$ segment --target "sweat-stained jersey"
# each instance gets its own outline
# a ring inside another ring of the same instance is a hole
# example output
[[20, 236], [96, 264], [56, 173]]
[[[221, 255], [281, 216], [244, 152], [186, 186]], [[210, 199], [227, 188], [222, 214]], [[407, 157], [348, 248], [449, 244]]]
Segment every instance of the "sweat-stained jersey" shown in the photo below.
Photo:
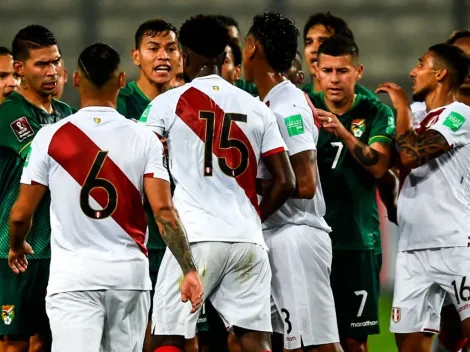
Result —
[[133, 290], [151, 290], [147, 255], [147, 224], [143, 204], [143, 181], [145, 176], [169, 181], [169, 175], [163, 164], [163, 145], [148, 129], [127, 119], [110, 107], [86, 107], [58, 123], [42, 129], [35, 138], [21, 178], [21, 183], [46, 185], [51, 191], [51, 247], [52, 251], [48, 295], [60, 292], [110, 289]]
[[258, 165], [262, 157], [285, 151], [285, 146], [274, 116], [266, 105], [216, 75], [211, 75], [195, 79], [190, 83], [162, 94], [152, 101], [149, 111], [140, 120], [156, 133], [168, 139], [170, 171], [176, 185], [173, 200], [187, 231], [190, 242], [212, 241], [257, 243], [264, 246], [259, 215], [259, 206], [256, 191], [256, 181]]
[[407, 175], [399, 194], [398, 205], [398, 218], [400, 238], [399, 243], [399, 251], [448, 247], [467, 247], [470, 239], [470, 107], [460, 102], [454, 102], [448, 105], [430, 111], [415, 131], [420, 135], [430, 128], [442, 134], [451, 147], [450, 151], [410, 171]]
[[[43, 126], [54, 123], [71, 114], [71, 108], [63, 102], [52, 100], [52, 106], [54, 111], [50, 114], [29, 102], [20, 93], [12, 92], [0, 106], [0, 258], [7, 258], [9, 249], [9, 218], [10, 210], [17, 198], [23, 165], [33, 138]], [[50, 197], [48, 192], [40, 204], [33, 220], [32, 227], [27, 238], [35, 253], [27, 257], [30, 259], [41, 259], [50, 258], [50, 219], [49, 211]]]
[[[291, 156], [307, 150], [311, 150], [316, 151], [316, 147], [318, 140], [319, 128], [319, 122], [314, 119], [314, 109], [308, 96], [289, 81], [287, 80], [278, 84], [271, 89], [263, 101], [273, 112], [276, 117], [279, 128]], [[320, 179], [317, 168], [317, 186], [315, 196], [311, 199], [290, 199], [276, 212], [267, 219], [263, 224], [263, 230], [275, 229], [287, 225], [306, 225], [320, 229], [329, 232], [331, 229], [323, 218], [326, 211]], [[271, 178], [265, 167], [260, 167], [260, 178]]]
[[[358, 163], [340, 139], [321, 128], [317, 148], [317, 159], [326, 205], [326, 212], [325, 219], [332, 229], [331, 235], [333, 248], [345, 250], [373, 250], [377, 253], [381, 253], [381, 239], [376, 194], [377, 183], [374, 177]], [[378, 142], [390, 145], [395, 134], [395, 121], [393, 113], [389, 107], [377, 100], [358, 94], [354, 103], [349, 111], [338, 118], [348, 131], [365, 144], [369, 145]], [[315, 107], [329, 111], [322, 93], [310, 96]]]

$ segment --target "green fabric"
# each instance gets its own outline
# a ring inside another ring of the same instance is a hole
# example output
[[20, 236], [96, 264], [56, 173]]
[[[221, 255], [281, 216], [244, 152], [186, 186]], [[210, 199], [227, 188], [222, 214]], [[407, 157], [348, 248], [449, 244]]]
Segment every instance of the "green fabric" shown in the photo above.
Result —
[[[331, 274], [331, 285], [334, 297], [339, 333], [341, 340], [348, 338], [357, 339], [361, 339], [365, 336], [380, 333], [378, 308], [380, 293], [380, 272], [382, 264], [382, 254], [375, 254], [373, 250], [367, 251], [356, 251], [334, 250], [333, 255]], [[365, 300], [362, 311], [360, 312], [361, 304]]]
[[[0, 229], [0, 258], [7, 258], [9, 249], [9, 233], [8, 222], [10, 210], [18, 196], [19, 184], [25, 159], [27, 155], [33, 138], [42, 126], [56, 122], [72, 113], [71, 108], [66, 104], [59, 101], [52, 100], [54, 112], [50, 114], [30, 103], [21, 95], [14, 91], [0, 106]], [[29, 259], [39, 259], [50, 258], [50, 194], [47, 193], [34, 214], [32, 228], [28, 235], [27, 240], [31, 245], [34, 251], [33, 255], [28, 256]]]
[[235, 84], [236, 86], [241, 89], [255, 97], [259, 96], [258, 95], [258, 93], [256, 85], [253, 83], [249, 83], [243, 79], [240, 79], [235, 82]]
[[[317, 145], [317, 160], [322, 188], [326, 205], [326, 214], [325, 219], [332, 228], [331, 236], [333, 249], [358, 250], [365, 250], [374, 249], [377, 253], [381, 253], [381, 241], [379, 219], [376, 198], [377, 183], [374, 177], [357, 162], [339, 138], [321, 128]], [[338, 117], [341, 123], [359, 139], [366, 144], [377, 142], [391, 144], [395, 130], [395, 121], [391, 109], [379, 101], [362, 95], [357, 95], [356, 100], [350, 111]], [[322, 93], [310, 95], [313, 104], [316, 108], [328, 110]]]
[[28, 268], [25, 272], [18, 275], [13, 273], [9, 267], [6, 259], [0, 259], [0, 305], [2, 309], [2, 320], [0, 320], [0, 335], [21, 335], [26, 338], [37, 333], [47, 333], [49, 330], [49, 324], [45, 308], [45, 302], [46, 292], [49, 276], [50, 259], [36, 260], [30, 260], [28, 264]]

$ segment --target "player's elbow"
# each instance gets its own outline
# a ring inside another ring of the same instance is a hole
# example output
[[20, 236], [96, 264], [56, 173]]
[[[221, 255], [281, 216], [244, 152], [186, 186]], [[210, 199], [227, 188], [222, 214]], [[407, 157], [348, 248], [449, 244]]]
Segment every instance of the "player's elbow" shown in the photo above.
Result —
[[294, 174], [292, 170], [291, 172], [287, 172], [285, 176], [279, 179], [279, 177], [276, 181], [278, 184], [282, 194], [284, 195], [291, 196], [294, 192], [296, 188], [296, 179]]
[[375, 168], [372, 170], [371, 171], [372, 174], [375, 179], [379, 179], [383, 178], [386, 174], [388, 169], [387, 167], [377, 167], [379, 168]]
[[310, 182], [299, 182], [298, 186], [297, 187], [297, 197], [295, 198], [304, 199], [311, 199], [315, 196], [316, 190], [316, 184], [314, 180], [310, 180]]
[[418, 167], [419, 165], [416, 159], [410, 157], [403, 153], [400, 153], [400, 162], [403, 167], [407, 169], [413, 169]]

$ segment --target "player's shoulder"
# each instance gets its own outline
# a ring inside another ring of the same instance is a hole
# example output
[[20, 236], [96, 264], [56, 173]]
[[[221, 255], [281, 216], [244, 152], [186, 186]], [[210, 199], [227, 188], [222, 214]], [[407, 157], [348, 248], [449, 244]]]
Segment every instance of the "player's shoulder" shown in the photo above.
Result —
[[132, 95], [134, 92], [135, 88], [135, 83], [136, 82], [132, 81], [128, 83], [127, 83], [124, 87], [120, 89], [118, 95], [118, 99], [125, 99]]
[[[442, 123], [447, 126], [454, 132], [464, 125], [467, 130], [470, 128], [470, 106], [460, 102], [456, 101], [444, 107], [444, 110], [439, 115], [446, 120]], [[432, 111], [429, 112], [431, 115]]]
[[73, 110], [71, 106], [68, 104], [64, 102], [59, 100], [53, 99], [52, 102], [52, 104], [55, 110], [58, 110], [66, 116], [73, 114]]
[[355, 86], [355, 93], [364, 96], [368, 97], [374, 100], [380, 101], [376, 94], [367, 88], [361, 85], [357, 84]]
[[358, 113], [364, 113], [366, 118], [372, 119], [386, 117], [394, 115], [392, 109], [387, 105], [376, 98], [361, 94], [357, 94], [356, 99], [359, 99], [358, 108]]
[[0, 106], [0, 130], [2, 131], [6, 130], [10, 131], [11, 128], [15, 129], [14, 125], [18, 124], [22, 126], [27, 128], [32, 131], [30, 124], [31, 120], [35, 119], [34, 113], [29, 104], [23, 96], [15, 92], [8, 96]]
[[425, 111], [426, 111], [426, 106], [424, 102], [413, 102], [410, 106], [411, 110], [413, 114], [415, 113], [419, 113]]

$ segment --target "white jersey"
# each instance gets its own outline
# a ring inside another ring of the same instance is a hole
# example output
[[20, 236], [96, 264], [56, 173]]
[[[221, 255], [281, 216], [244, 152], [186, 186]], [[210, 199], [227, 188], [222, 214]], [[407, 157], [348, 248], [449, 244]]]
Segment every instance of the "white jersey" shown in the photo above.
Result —
[[143, 206], [143, 176], [169, 180], [169, 175], [162, 162], [163, 148], [157, 137], [144, 127], [128, 120], [114, 109], [105, 107], [87, 107], [53, 125], [42, 128], [33, 141], [31, 153], [28, 157], [21, 181], [25, 184], [41, 184], [49, 187], [51, 194], [51, 262], [48, 294], [71, 291], [110, 289], [137, 290], [151, 290], [146, 246], [147, 236], [147, 224]]
[[[285, 81], [272, 88], [264, 99], [264, 103], [273, 111], [276, 117], [279, 128], [291, 156], [307, 150], [316, 150], [319, 132], [314, 115], [316, 112], [307, 95], [296, 87], [289, 81]], [[263, 225], [263, 229], [279, 228], [287, 224], [298, 225], [306, 225], [324, 230], [330, 233], [331, 229], [324, 219], [326, 209], [320, 181], [319, 173], [317, 167], [317, 183], [315, 196], [311, 199], [290, 199], [274, 214], [267, 219]], [[260, 178], [272, 178], [265, 166], [261, 165], [259, 172]]]
[[409, 172], [405, 180], [398, 199], [398, 219], [400, 236], [399, 250], [403, 251], [408, 250], [464, 246], [468, 246], [470, 234], [470, 107], [457, 101], [446, 106], [430, 111], [417, 130], [417, 134], [422, 134], [428, 129], [432, 129], [441, 133], [451, 147], [450, 151]]
[[415, 129], [419, 128], [421, 121], [423, 121], [427, 114], [426, 110], [426, 106], [424, 102], [413, 102], [410, 106], [412, 112], [413, 122], [413, 126]]
[[195, 79], [190, 83], [162, 94], [153, 100], [140, 119], [158, 135], [167, 137], [168, 141], [170, 171], [176, 186], [173, 200], [188, 234], [189, 241], [193, 243], [205, 241], [239, 242], [257, 243], [265, 246], [262, 234], [256, 186], [257, 168], [262, 157], [286, 150], [274, 116], [264, 104], [216, 75], [211, 75]]

